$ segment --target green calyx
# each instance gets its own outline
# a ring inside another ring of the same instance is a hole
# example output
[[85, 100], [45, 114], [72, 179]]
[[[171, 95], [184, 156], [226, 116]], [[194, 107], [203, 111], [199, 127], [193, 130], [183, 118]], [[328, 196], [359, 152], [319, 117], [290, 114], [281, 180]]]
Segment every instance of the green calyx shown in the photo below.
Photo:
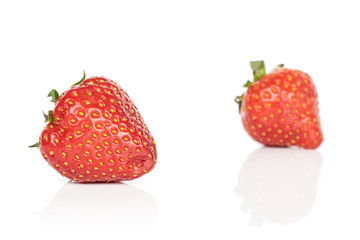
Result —
[[85, 71], [83, 71], [83, 76], [81, 80], [76, 83], [72, 85], [72, 87], [80, 84], [85, 80], [86, 76]]
[[235, 99], [235, 102], [239, 104], [239, 112], [241, 110], [243, 98], [244, 98], [244, 94], [243, 94], [239, 96], [238, 95]]
[[59, 93], [54, 89], [53, 89], [49, 92], [48, 97], [51, 97], [52, 98], [51, 102], [57, 103], [56, 102], [59, 97]]
[[[57, 90], [53, 89], [49, 92], [48, 97], [52, 97], [51, 102], [56, 103], [58, 99], [60, 96]], [[43, 113], [45, 120], [45, 122], [52, 122], [56, 124], [56, 122], [53, 116], [53, 111], [49, 109], [48, 114]], [[85, 80], [86, 76], [85, 71], [83, 71], [83, 76], [81, 80], [76, 83], [72, 85], [72, 87], [80, 84]]]
[[[254, 83], [258, 81], [266, 75], [265, 65], [264, 61], [260, 60], [262, 61], [252, 61], [250, 62], [250, 66], [253, 71], [253, 81], [247, 80], [247, 82], [242, 86], [246, 88], [247, 88], [251, 86]], [[235, 98], [235, 102], [239, 104], [239, 111], [241, 110], [242, 104], [243, 99], [245, 94], [241, 94], [243, 95], [238, 96]], [[275, 69], [284, 67], [284, 64], [278, 64]]]
[[253, 71], [253, 75], [254, 79], [253, 82], [255, 82], [259, 80], [264, 76], [266, 75], [266, 73], [264, 61], [251, 61], [250, 64], [251, 68]]
[[[260, 79], [266, 75], [265, 65], [264, 61], [251, 61], [250, 64], [250, 66], [253, 71], [253, 81], [247, 80], [247, 82], [242, 86], [247, 88], [249, 87], [255, 82], [259, 81]], [[238, 96], [235, 98], [235, 102], [239, 104], [239, 111], [241, 110], [243, 98], [244, 98], [244, 94], [240, 95], [242, 96]]]
[[[49, 110], [47, 115], [43, 111], [43, 115], [45, 119], [45, 123], [48, 122], [52, 122], [56, 124], [58, 124], [57, 123], [53, 115], [53, 110]], [[52, 97], [51, 102], [56, 103], [59, 97], [59, 93], [54, 89], [53, 89], [49, 92], [48, 97]], [[39, 146], [39, 142], [38, 142], [34, 144], [27, 147], [34, 148], [38, 148]]]
[[[43, 111], [43, 115], [45, 119], [45, 122], [50, 122], [56, 124], [58, 124], [57, 123], [53, 115], [53, 110], [49, 110], [47, 114], [46, 115]], [[49, 92], [48, 97], [51, 97], [51, 102], [56, 103], [60, 96], [57, 90], [53, 89]], [[86, 76], [85, 71], [83, 71], [83, 76], [81, 80], [76, 83], [72, 85], [72, 87], [80, 84], [85, 80]], [[38, 142], [34, 144], [29, 146], [31, 148], [39, 147], [39, 142]]]
[[[45, 122], [52, 122], [56, 124], [56, 122], [53, 116], [53, 110], [49, 110], [47, 115], [43, 111], [43, 115], [45, 119]], [[54, 89], [53, 89], [49, 92], [48, 97], [52, 97], [51, 102], [56, 103], [59, 97], [59, 93]]]
[[[57, 123], [53, 116], [53, 110], [49, 110], [48, 113], [49, 114], [45, 114], [43, 111], [43, 115], [45, 119], [45, 122], [52, 122], [56, 124], [57, 124]], [[31, 148], [38, 148], [39, 146], [39, 142], [36, 143], [27, 147]]]
[[56, 124], [57, 124], [56, 120], [54, 118], [53, 114], [53, 110], [49, 110], [48, 113], [49, 114], [45, 114], [43, 111], [43, 115], [45, 119], [45, 123], [48, 122], [52, 122]]
[[[51, 102], [57, 103], [56, 102], [58, 99], [60, 95], [59, 94], [57, 90], [53, 89], [49, 92], [48, 97], [49, 97], [53, 98], [51, 100]], [[85, 71], [83, 71], [83, 76], [81, 80], [76, 83], [72, 85], [72, 87], [80, 84], [85, 80], [86, 76]]]
[[34, 144], [27, 147], [34, 148], [36, 147], [37, 149], [39, 147], [39, 143], [38, 142]]

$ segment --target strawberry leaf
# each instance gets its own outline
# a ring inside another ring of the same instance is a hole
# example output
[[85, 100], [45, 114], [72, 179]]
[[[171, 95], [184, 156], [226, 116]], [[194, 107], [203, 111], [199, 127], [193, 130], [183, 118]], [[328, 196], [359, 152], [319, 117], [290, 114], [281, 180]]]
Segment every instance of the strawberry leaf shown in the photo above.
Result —
[[273, 70], [273, 71], [277, 69], [285, 67], [284, 66], [284, 64], [278, 64]]
[[39, 143], [38, 142], [34, 144], [27, 147], [33, 148], [36, 147], [39, 147]]
[[247, 87], [247, 88], [252, 85], [253, 82], [252, 82], [248, 80], [247, 81], [243, 86], [243, 87]]
[[48, 116], [47, 114], [43, 112], [43, 115], [45, 119], [45, 122], [47, 122], [49, 118], [49, 114]]
[[59, 93], [54, 89], [53, 89], [49, 92], [48, 97], [52, 97], [51, 103], [52, 102], [56, 103], [56, 102], [59, 97]]
[[243, 98], [244, 98], [244, 94], [240, 95], [242, 96], [238, 96], [235, 98], [235, 102], [239, 104], [239, 112], [241, 110]]
[[56, 122], [53, 116], [53, 110], [49, 110], [48, 114], [46, 114], [43, 112], [44, 117], [45, 119], [45, 123], [48, 122], [52, 122], [56, 124]]
[[255, 82], [261, 79], [266, 74], [264, 61], [251, 61], [250, 64], [252, 71], [253, 69], [254, 82]]

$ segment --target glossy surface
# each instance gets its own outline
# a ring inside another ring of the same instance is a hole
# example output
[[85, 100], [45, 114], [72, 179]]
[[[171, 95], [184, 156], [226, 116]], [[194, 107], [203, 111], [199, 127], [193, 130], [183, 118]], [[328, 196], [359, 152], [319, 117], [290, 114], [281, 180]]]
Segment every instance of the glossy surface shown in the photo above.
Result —
[[53, 168], [67, 178], [79, 182], [95, 182], [118, 181], [135, 179], [151, 171], [155, 164], [157, 155], [155, 142], [135, 105], [124, 90], [110, 79], [94, 77], [84, 81], [79, 85], [63, 93], [57, 101], [53, 116], [56, 122], [50, 122], [45, 128], [39, 140], [41, 153]]

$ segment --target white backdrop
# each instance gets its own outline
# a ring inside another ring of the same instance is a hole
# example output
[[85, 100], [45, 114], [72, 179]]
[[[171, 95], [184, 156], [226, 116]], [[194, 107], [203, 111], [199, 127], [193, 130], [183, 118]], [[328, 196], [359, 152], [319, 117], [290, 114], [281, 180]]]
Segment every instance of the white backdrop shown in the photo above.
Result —
[[[356, 1], [345, 0], [341, 1], [210, 1], [188, 0], [176, 1], [13, 1], [1, 0], [0, 4], [1, 144], [1, 239], [35, 239], [97, 239], [102, 236], [159, 239], [313, 239], [318, 238], [359, 239], [358, 220], [359, 216], [360, 188], [358, 137], [360, 133], [358, 111], [360, 81], [358, 72], [360, 49], [359, 24], [360, 18]], [[83, 69], [88, 76], [103, 75], [116, 81], [126, 90], [137, 106], [157, 142], [158, 152], [158, 163], [153, 171], [142, 178], [122, 184], [74, 184], [63, 178], [48, 166], [36, 149], [26, 147], [36, 142], [44, 126], [42, 112], [54, 107], [46, 96], [53, 87], [61, 93], [81, 78]], [[268, 71], [280, 63], [306, 72], [312, 76], [319, 94], [321, 122], [325, 141], [316, 151], [264, 148], [249, 137], [243, 129], [234, 99], [245, 90], [241, 86], [252, 76], [249, 60], [265, 60]]]

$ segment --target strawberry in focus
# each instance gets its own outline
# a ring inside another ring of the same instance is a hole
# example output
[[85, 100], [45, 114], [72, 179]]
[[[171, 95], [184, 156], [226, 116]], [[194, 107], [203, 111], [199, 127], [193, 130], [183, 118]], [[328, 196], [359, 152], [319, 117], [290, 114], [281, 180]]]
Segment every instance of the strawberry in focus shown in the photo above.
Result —
[[55, 104], [55, 109], [44, 116], [48, 123], [42, 133], [38, 143], [32, 146], [39, 146], [41, 153], [47, 162], [58, 172], [69, 179], [79, 182], [112, 182], [136, 179], [152, 170], [156, 162], [157, 154], [154, 139], [144, 122], [138, 110], [126, 92], [112, 80], [102, 77], [94, 77], [85, 79], [85, 72], [83, 79], [59, 96], [56, 90], [52, 90], [49, 94]]
[[248, 88], [245, 94], [238, 96], [235, 100], [239, 105], [239, 109], [244, 128], [253, 139], [265, 145], [272, 146], [296, 146], [308, 149], [315, 149], [320, 146], [323, 140], [323, 136], [320, 125], [318, 102], [318, 95], [314, 83], [308, 74], [298, 70], [284, 68], [282, 64], [266, 75], [264, 61], [255, 61], [250, 64], [253, 71], [254, 78], [253, 82], [248, 81], [244, 86]]

